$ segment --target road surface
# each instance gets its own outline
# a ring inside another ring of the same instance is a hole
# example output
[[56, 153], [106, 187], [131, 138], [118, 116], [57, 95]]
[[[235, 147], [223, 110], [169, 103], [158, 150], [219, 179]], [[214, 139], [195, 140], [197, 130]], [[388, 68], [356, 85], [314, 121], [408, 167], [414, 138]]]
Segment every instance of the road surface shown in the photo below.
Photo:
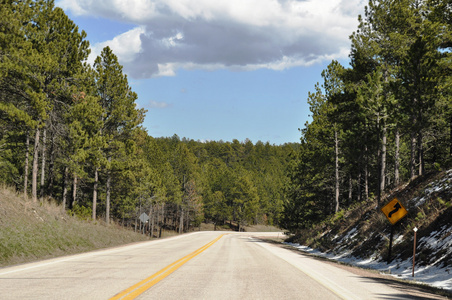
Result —
[[416, 299], [403, 291], [368, 277], [363, 277], [339, 267], [283, 248], [273, 244], [265, 243], [255, 237], [278, 235], [278, 233], [251, 233], [197, 232], [166, 239], [140, 243], [104, 250], [0, 269], [0, 299], [329, 299]]

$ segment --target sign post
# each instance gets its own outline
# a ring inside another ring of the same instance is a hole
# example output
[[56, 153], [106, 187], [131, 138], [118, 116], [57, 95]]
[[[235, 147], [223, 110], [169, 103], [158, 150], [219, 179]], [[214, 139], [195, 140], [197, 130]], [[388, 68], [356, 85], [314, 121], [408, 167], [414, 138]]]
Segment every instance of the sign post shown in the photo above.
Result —
[[404, 207], [397, 199], [398, 198], [395, 198], [381, 208], [381, 210], [385, 215], [391, 224], [391, 230], [389, 246], [387, 262], [389, 264], [391, 260], [391, 253], [393, 237], [394, 229], [394, 225], [404, 217], [406, 216], [408, 212], [407, 211]]
[[394, 229], [394, 225], [391, 225], [390, 239], [389, 244], [387, 260], [387, 264], [390, 264], [391, 260], [392, 245], [393, 241]]
[[418, 230], [418, 228], [416, 227], [413, 229], [414, 233], [414, 238], [413, 255], [413, 264], [412, 273], [412, 277], [414, 277], [415, 263], [416, 247], [416, 234]]

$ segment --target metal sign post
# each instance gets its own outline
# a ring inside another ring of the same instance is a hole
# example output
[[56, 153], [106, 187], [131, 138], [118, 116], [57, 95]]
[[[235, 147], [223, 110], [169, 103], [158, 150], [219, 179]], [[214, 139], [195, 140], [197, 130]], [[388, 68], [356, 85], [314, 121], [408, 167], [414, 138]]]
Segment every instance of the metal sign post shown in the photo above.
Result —
[[387, 260], [387, 264], [390, 264], [391, 260], [392, 244], [393, 242], [394, 228], [395, 225], [391, 225], [391, 229], [390, 236], [389, 246]]

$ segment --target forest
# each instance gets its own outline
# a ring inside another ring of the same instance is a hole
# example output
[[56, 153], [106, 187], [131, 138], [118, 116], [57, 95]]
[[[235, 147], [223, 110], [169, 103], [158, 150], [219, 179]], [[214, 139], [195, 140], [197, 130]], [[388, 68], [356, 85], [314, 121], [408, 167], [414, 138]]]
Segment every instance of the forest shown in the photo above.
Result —
[[109, 224], [113, 221], [126, 226], [137, 226], [139, 216], [145, 212], [148, 216], [149, 231], [156, 235], [164, 229], [182, 232], [192, 230], [203, 221], [222, 226], [227, 222], [239, 231], [243, 225], [256, 224], [276, 225], [280, 223], [284, 198], [285, 174], [291, 155], [298, 146], [289, 144], [278, 146], [258, 141], [255, 145], [250, 140], [226, 142], [220, 141], [201, 142], [175, 136], [164, 138], [153, 138], [142, 126], [146, 111], [136, 107], [137, 94], [131, 89], [117, 57], [109, 47], [105, 47], [92, 66], [86, 62], [91, 49], [84, 33], [53, 1], [7, 1], [0, 2], [0, 183], [14, 188], [34, 202], [52, 198], [71, 214], [87, 219], [102, 220]]
[[137, 95], [131, 88], [116, 55], [106, 46], [91, 66], [86, 62], [91, 49], [85, 34], [52, 0], [1, 0], [0, 11], [0, 184], [11, 186], [34, 202], [52, 198], [70, 213], [83, 218], [136, 227], [140, 215], [145, 212], [149, 217], [149, 230], [156, 236], [162, 228], [181, 232], [192, 230], [204, 221], [219, 226], [228, 224], [238, 230], [248, 224], [266, 224], [279, 226], [294, 233], [338, 214], [357, 203], [373, 201], [380, 205], [386, 192], [423, 174], [451, 167], [452, 159], [451, 0], [370, 0], [363, 16], [357, 16], [360, 26], [351, 34], [350, 66], [346, 67], [333, 60], [322, 73], [323, 82], [316, 85], [307, 100], [310, 106], [311, 118], [300, 131], [300, 143], [277, 145], [246, 140], [200, 142], [177, 136], [154, 138], [142, 126], [147, 111], [136, 107]]
[[363, 16], [358, 17], [359, 24], [357, 30], [351, 34], [350, 67], [345, 67], [333, 60], [322, 73], [323, 84], [318, 83], [308, 98], [312, 120], [301, 130], [301, 143], [296, 160], [288, 173], [289, 181], [282, 225], [290, 231], [296, 233], [332, 217], [339, 218], [346, 209], [363, 202], [375, 203], [375, 207], [381, 207], [385, 193], [428, 173], [448, 169], [452, 164], [452, 106], [451, 95], [452, 81], [451, 77], [452, 63], [452, 2], [448, 0], [369, 0]]

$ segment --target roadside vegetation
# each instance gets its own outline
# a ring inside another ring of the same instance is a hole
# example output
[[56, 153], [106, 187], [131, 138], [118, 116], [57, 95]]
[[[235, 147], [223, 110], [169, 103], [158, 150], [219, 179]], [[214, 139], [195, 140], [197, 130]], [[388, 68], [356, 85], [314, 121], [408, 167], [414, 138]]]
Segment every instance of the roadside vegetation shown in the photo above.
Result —
[[140, 241], [148, 240], [149, 238], [133, 231], [124, 229], [117, 225], [106, 226], [104, 221], [89, 222], [68, 214], [63, 210], [61, 206], [51, 201], [45, 200], [34, 202], [29, 199], [25, 199], [10, 188], [0, 187], [0, 266], [6, 266], [66, 255], [73, 254]]
[[[370, 230], [363, 238], [378, 234], [371, 230], [383, 231], [384, 218], [369, 212], [383, 205], [390, 195], [396, 195], [400, 191], [406, 191], [429, 176], [450, 168], [452, 164], [452, 51], [452, 19], [449, 2], [436, 0], [370, 1], [356, 31], [351, 35], [350, 68], [345, 67], [335, 60], [322, 72], [323, 80], [308, 97], [312, 119], [301, 130], [301, 142], [296, 144], [273, 145], [259, 141], [195, 141], [177, 136], [156, 138], [151, 136], [142, 126], [146, 111], [136, 107], [137, 94], [132, 91], [117, 57], [109, 47], [105, 47], [92, 66], [86, 63], [90, 50], [86, 35], [53, 1], [24, 1], [2, 1], [0, 8], [0, 183], [9, 187], [0, 198], [2, 261], [12, 263], [60, 253], [69, 254], [143, 239], [132, 232], [144, 231], [151, 237], [161, 237], [164, 232], [182, 233], [206, 226], [221, 230], [230, 229], [241, 231], [252, 225], [281, 227], [308, 243], [327, 248], [335, 237], [325, 234], [346, 220], [357, 222]], [[437, 214], [440, 225], [448, 219], [438, 217], [449, 212], [450, 194], [445, 193], [414, 209], [409, 203], [410, 217], [422, 222]], [[119, 226], [129, 229], [120, 233], [106, 234]], [[356, 251], [374, 248], [375, 244], [367, 244]], [[404, 230], [408, 231], [414, 223], [410, 222]], [[143, 227], [140, 216], [146, 219]]]
[[406, 271], [410, 264], [409, 258], [413, 255], [413, 227], [419, 227], [417, 265], [425, 267], [428, 273], [431, 267], [440, 269], [439, 273], [449, 276], [452, 265], [452, 212], [451, 208], [452, 188], [452, 26], [450, 3], [433, 0], [421, 1], [405, 0], [401, 1], [369, 0], [364, 16], [359, 16], [357, 30], [351, 34], [350, 66], [343, 66], [337, 61], [332, 61], [322, 73], [323, 82], [317, 84], [308, 97], [312, 119], [301, 131], [301, 143], [287, 173], [289, 178], [281, 225], [292, 235], [291, 241], [338, 257], [365, 258], [369, 261], [383, 262], [387, 259], [392, 227], [380, 209], [396, 197], [408, 210], [408, 215], [394, 226], [394, 238], [391, 258], [400, 261], [400, 268]]
[[[92, 221], [65, 209], [54, 200], [48, 198], [35, 202], [30, 199], [25, 199], [22, 195], [15, 192], [13, 188], [0, 187], [0, 267], [8, 266], [85, 252], [100, 249], [118, 246], [136, 242], [152, 240], [147, 230], [144, 234], [132, 227], [125, 227], [115, 222], [108, 225], [102, 220]], [[279, 231], [277, 227], [261, 225], [244, 227], [243, 230], [250, 231]], [[215, 230], [213, 223], [203, 223], [198, 227], [191, 230]], [[215, 228], [219, 230], [236, 230], [236, 224], [232, 223], [233, 227], [228, 223]], [[161, 238], [177, 235], [175, 230], [162, 230]]]
[[[415, 289], [427, 290], [436, 294], [448, 297], [452, 296], [452, 285], [450, 280], [452, 269], [452, 169], [441, 172], [433, 172], [420, 177], [410, 183], [393, 190], [384, 195], [383, 201], [387, 202], [396, 197], [403, 203], [408, 211], [408, 215], [392, 226], [379, 209], [376, 202], [358, 203], [309, 229], [305, 229], [285, 240], [293, 250], [297, 249], [303, 252], [347, 265], [353, 270], [357, 267], [372, 270], [411, 285]], [[413, 267], [414, 241], [414, 228], [417, 228], [415, 265]], [[390, 258], [388, 253], [391, 233], [391, 226], [394, 234]]]
[[[351, 260], [360, 260], [375, 264], [396, 261], [398, 271], [411, 274], [413, 252], [414, 228], [418, 229], [417, 233], [416, 268], [425, 269], [432, 277], [450, 274], [452, 265], [452, 169], [448, 171], [430, 173], [418, 178], [410, 183], [388, 192], [383, 198], [384, 203], [396, 198], [403, 203], [408, 212], [407, 216], [394, 225], [391, 225], [379, 208], [376, 201], [358, 203], [309, 228], [304, 229], [289, 238], [287, 242], [295, 243], [321, 252], [330, 256]], [[392, 226], [394, 235], [391, 256], [388, 257], [389, 243]]]
[[427, 0], [378, 1], [370, 0], [363, 16], [360, 16], [357, 30], [351, 34], [350, 66], [346, 67], [333, 60], [322, 73], [323, 82], [318, 84], [308, 98], [312, 119], [301, 131], [301, 144], [290, 170], [282, 226], [295, 234], [341, 216], [357, 205], [375, 205], [380, 207], [386, 203], [385, 195], [407, 184], [416, 182], [428, 174], [449, 169], [452, 165], [452, 18], [450, 6], [446, 1]]
[[24, 1], [3, 1], [0, 7], [0, 182], [13, 187], [35, 203], [49, 197], [80, 217], [97, 221], [101, 218], [106, 223], [119, 222], [125, 226], [134, 226], [140, 214], [147, 213], [153, 234], [160, 236], [160, 230], [173, 230], [181, 233], [199, 226], [204, 220], [222, 226], [226, 220], [234, 222], [239, 227], [255, 224], [279, 225], [284, 198], [285, 170], [295, 145], [273, 145], [259, 141], [195, 141], [177, 136], [157, 138], [150, 136], [142, 126], [146, 111], [136, 107], [137, 95], [131, 88], [116, 55], [107, 45], [92, 65], [87, 63], [90, 47], [85, 33], [52, 1]]

